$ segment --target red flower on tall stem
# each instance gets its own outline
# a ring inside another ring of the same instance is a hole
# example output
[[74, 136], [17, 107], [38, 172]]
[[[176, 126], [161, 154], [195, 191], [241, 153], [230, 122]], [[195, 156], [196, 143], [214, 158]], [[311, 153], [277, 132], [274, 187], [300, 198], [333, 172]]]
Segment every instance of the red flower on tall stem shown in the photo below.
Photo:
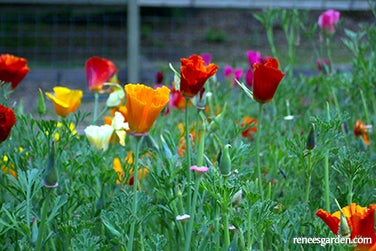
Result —
[[272, 100], [281, 80], [286, 75], [282, 71], [278, 69], [279, 63], [277, 59], [271, 57], [266, 59], [265, 63], [255, 63], [253, 67], [254, 67], [253, 93], [253, 97], [257, 102], [262, 103], [266, 103]]
[[4, 106], [0, 105], [0, 143], [6, 140], [8, 137], [10, 133], [12, 128], [16, 122], [16, 118], [14, 113], [12, 109]]
[[91, 57], [86, 61], [85, 66], [85, 70], [88, 84], [90, 91], [97, 92], [101, 92], [104, 88], [104, 83], [107, 82], [113, 77], [117, 74], [118, 70], [113, 62], [107, 59], [98, 57]]
[[24, 78], [30, 70], [28, 66], [27, 65], [27, 61], [25, 58], [17, 57], [13, 55], [7, 54], [4, 54], [0, 55], [0, 81], [2, 81], [6, 83], [11, 83], [11, 89], [15, 89], [18, 85]]
[[187, 98], [190, 98], [196, 95], [201, 89], [204, 85], [207, 80], [212, 76], [216, 74], [218, 67], [217, 65], [212, 63], [206, 66], [203, 58], [199, 55], [194, 54], [187, 58], [181, 58], [181, 65], [180, 70], [181, 74], [180, 83], [180, 91], [183, 96]]

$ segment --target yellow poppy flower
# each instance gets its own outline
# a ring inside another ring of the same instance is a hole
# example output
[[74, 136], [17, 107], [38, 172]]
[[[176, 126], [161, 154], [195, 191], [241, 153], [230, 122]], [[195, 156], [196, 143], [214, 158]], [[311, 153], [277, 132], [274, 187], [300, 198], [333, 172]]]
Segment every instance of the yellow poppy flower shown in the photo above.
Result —
[[154, 90], [150, 87], [146, 86], [142, 84], [125, 84], [126, 100], [126, 106], [128, 114], [128, 120], [130, 131], [135, 135], [143, 135], [147, 134], [154, 122], [157, 118], [160, 113], [169, 101], [170, 88], [163, 86]]
[[81, 99], [84, 93], [80, 90], [72, 90], [68, 88], [59, 86], [57, 86], [53, 88], [54, 92], [53, 94], [48, 92], [46, 92], [46, 96], [53, 102], [55, 111], [58, 115], [65, 118], [67, 115], [77, 110], [81, 103]]
[[[124, 160], [125, 165], [123, 169], [121, 162], [119, 158], [114, 158], [113, 163], [113, 168], [118, 175], [118, 179], [115, 183], [120, 184], [123, 179], [126, 179], [127, 183], [127, 184], [132, 186], [134, 183], [133, 168], [129, 168], [130, 165], [133, 164], [133, 152], [131, 151], [130, 150]], [[146, 177], [149, 172], [148, 168], [143, 168], [138, 170], [138, 180], [142, 180], [141, 179]], [[124, 176], [124, 170], [127, 171], [128, 169], [128, 174], [125, 178]]]
[[94, 146], [99, 149], [101, 149], [105, 151], [108, 149], [112, 134], [113, 134], [114, 130], [113, 126], [107, 125], [98, 126], [94, 125], [89, 125], [91, 126], [86, 127], [84, 131], [87, 137], [90, 144], [90, 145]]

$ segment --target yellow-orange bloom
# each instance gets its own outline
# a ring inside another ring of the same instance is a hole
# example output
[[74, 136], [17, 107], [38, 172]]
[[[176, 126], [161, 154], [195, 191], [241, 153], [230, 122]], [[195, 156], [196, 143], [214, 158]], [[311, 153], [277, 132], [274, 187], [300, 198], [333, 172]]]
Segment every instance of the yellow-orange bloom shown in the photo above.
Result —
[[55, 111], [58, 115], [65, 118], [67, 115], [77, 110], [81, 103], [81, 99], [84, 93], [80, 90], [72, 90], [68, 88], [59, 86], [57, 86], [53, 88], [54, 92], [52, 95], [52, 93], [46, 92], [46, 96], [53, 102]]
[[[376, 204], [371, 204], [369, 208], [360, 206], [355, 203], [352, 203], [348, 206], [344, 207], [341, 209], [343, 213], [347, 220], [348, 224], [351, 229], [351, 233], [350, 238], [352, 239], [360, 236], [363, 237], [368, 237], [372, 239], [372, 243], [364, 244], [358, 244], [355, 250], [376, 250], [376, 235], [374, 229], [374, 214], [376, 208]], [[340, 216], [340, 211], [337, 211], [332, 214], [329, 212], [320, 209], [316, 212], [316, 216], [320, 217], [329, 227], [335, 235], [339, 234]]]
[[[125, 179], [127, 184], [129, 185], [133, 185], [134, 183], [133, 168], [128, 167], [133, 163], [133, 152], [129, 151], [127, 155], [124, 159], [125, 164], [123, 169], [121, 162], [119, 158], [114, 158], [113, 163], [113, 167], [116, 172], [118, 175], [118, 179], [115, 183], [120, 184], [123, 179]], [[145, 177], [148, 173], [149, 172], [147, 168], [143, 168], [138, 171], [138, 180], [140, 180]], [[128, 174], [125, 178], [124, 176], [124, 171], [128, 171], [129, 176]]]
[[361, 120], [357, 120], [354, 129], [354, 135], [357, 137], [361, 136], [363, 139], [365, 144], [368, 146], [370, 145], [370, 141], [369, 140], [367, 127]]
[[135, 135], [142, 135], [147, 134], [154, 122], [157, 118], [160, 113], [169, 101], [170, 89], [164, 86], [156, 89], [155, 90], [149, 87], [142, 84], [125, 84], [126, 98], [126, 102], [127, 114], [130, 131]]

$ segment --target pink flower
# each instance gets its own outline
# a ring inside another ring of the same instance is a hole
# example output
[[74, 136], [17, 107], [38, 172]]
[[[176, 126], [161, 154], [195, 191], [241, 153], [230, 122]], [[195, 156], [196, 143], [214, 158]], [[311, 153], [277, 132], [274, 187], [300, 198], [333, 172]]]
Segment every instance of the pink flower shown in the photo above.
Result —
[[328, 33], [334, 33], [335, 31], [335, 26], [339, 21], [340, 16], [340, 12], [330, 9], [321, 14], [318, 21], [318, 25], [319, 25], [321, 29]]
[[263, 60], [261, 56], [261, 53], [259, 51], [255, 51], [249, 50], [248, 52], [247, 50], [248, 61], [249, 59], [249, 64], [253, 69], [253, 65], [256, 63], [261, 63]]
[[184, 110], [186, 106], [186, 99], [181, 95], [180, 91], [176, 90], [173, 83], [171, 88], [170, 89], [170, 97], [168, 106], [164, 115], [168, 115], [171, 110], [173, 109]]
[[204, 63], [206, 66], [210, 64], [212, 59], [212, 55], [209, 53], [202, 53], [201, 56], [204, 61]]
[[242, 76], [243, 72], [243, 69], [241, 68], [233, 69], [231, 66], [227, 65], [224, 68], [224, 74], [225, 78], [229, 79], [232, 83], [234, 87], [236, 84], [235, 79], [239, 81]]
[[204, 166], [200, 167], [196, 166], [191, 166], [190, 169], [191, 171], [195, 171], [199, 173], [204, 173], [208, 171], [209, 169], [208, 167]]
[[250, 88], [252, 88], [253, 84], [253, 80], [254, 76], [253, 69], [252, 67], [249, 67], [245, 75], [245, 79], [246, 85]]
[[186, 214], [182, 215], [180, 215], [176, 216], [176, 220], [179, 221], [184, 221], [190, 219], [190, 215]]

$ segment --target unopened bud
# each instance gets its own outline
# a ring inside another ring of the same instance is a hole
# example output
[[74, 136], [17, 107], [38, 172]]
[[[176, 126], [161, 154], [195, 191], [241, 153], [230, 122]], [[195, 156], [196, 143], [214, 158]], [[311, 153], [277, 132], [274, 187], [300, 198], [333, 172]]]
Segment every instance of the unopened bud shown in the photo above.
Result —
[[38, 112], [40, 116], [44, 115], [46, 111], [46, 106], [45, 102], [44, 95], [41, 89], [39, 89], [39, 96], [37, 108]]
[[229, 148], [230, 150], [231, 146], [230, 144], [226, 144], [224, 147], [223, 151], [221, 155], [219, 163], [219, 167], [220, 171], [223, 176], [229, 176], [231, 173], [231, 158], [229, 152]]
[[350, 237], [351, 233], [350, 227], [349, 227], [347, 219], [343, 214], [341, 211], [340, 216], [340, 221], [339, 230], [338, 232], [341, 237]]
[[55, 165], [54, 150], [54, 142], [52, 142], [52, 143], [48, 159], [48, 161], [44, 176], [43, 181], [42, 181], [44, 186], [47, 188], [54, 188], [58, 186], [58, 173], [57, 169]]
[[236, 192], [232, 198], [231, 202], [233, 207], [237, 207], [240, 203], [242, 199], [242, 190], [238, 190], [240, 191]]
[[311, 150], [315, 147], [315, 127], [313, 123], [311, 125], [310, 131], [308, 135], [306, 145], [306, 149]]

